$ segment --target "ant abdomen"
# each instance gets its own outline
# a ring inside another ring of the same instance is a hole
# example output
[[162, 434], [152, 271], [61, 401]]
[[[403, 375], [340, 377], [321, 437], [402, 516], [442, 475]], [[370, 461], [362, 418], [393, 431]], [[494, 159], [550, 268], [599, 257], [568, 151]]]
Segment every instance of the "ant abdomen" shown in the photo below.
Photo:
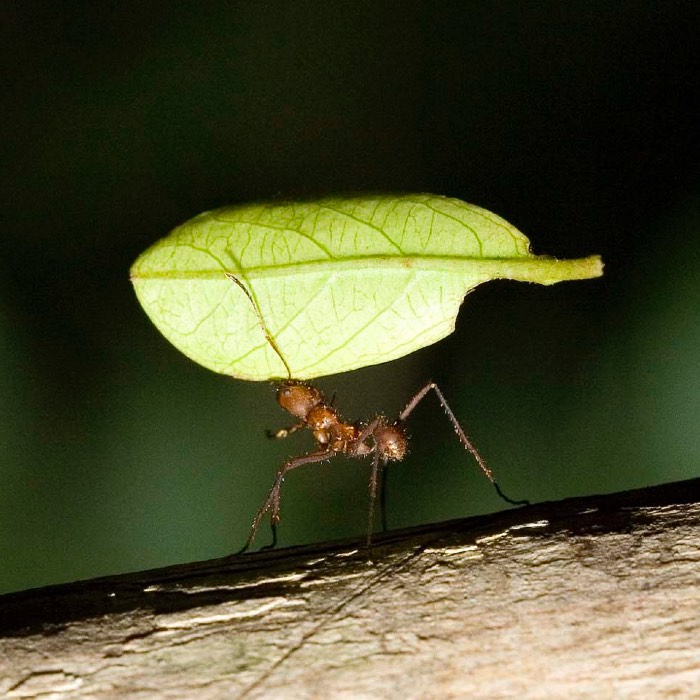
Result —
[[373, 433], [373, 438], [376, 444], [376, 450], [385, 460], [397, 461], [403, 459], [407, 450], [407, 438], [403, 429], [396, 424], [384, 425], [379, 424]]

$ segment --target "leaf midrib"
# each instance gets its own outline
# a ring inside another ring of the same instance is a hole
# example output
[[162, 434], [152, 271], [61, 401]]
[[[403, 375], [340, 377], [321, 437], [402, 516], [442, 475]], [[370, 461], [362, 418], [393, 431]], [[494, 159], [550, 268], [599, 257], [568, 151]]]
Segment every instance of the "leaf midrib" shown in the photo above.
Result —
[[526, 279], [538, 280], [556, 272], [569, 275], [575, 272], [574, 280], [600, 276], [602, 268], [600, 257], [595, 255], [573, 260], [560, 260], [535, 255], [499, 258], [488, 258], [461, 256], [406, 255], [402, 256], [367, 255], [363, 256], [348, 256], [330, 260], [326, 258], [308, 261], [255, 266], [246, 266], [243, 270], [227, 269], [222, 266], [210, 269], [149, 271], [131, 270], [131, 280], [170, 280], [221, 279], [224, 272], [244, 273], [247, 279], [309, 274], [331, 265], [335, 272], [354, 271], [365, 269], [430, 271], [460, 274], [468, 273], [489, 274], [497, 277], [515, 274], [514, 279], [520, 279], [518, 272]]

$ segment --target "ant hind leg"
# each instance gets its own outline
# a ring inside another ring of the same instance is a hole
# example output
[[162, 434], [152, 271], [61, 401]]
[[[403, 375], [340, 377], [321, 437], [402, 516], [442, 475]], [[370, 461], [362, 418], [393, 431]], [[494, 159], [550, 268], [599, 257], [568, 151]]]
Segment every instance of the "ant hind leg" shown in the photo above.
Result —
[[434, 390], [459, 440], [474, 458], [484, 474], [493, 485], [497, 493], [503, 500], [512, 505], [530, 505], [529, 500], [514, 500], [505, 495], [496, 481], [493, 473], [465, 432], [438, 386], [435, 382], [430, 381], [413, 396], [399, 415], [398, 422], [403, 422], [413, 411], [430, 390]]
[[380, 473], [379, 496], [379, 501], [380, 519], [382, 532], [386, 533], [388, 531], [387, 514], [386, 504], [387, 496], [387, 484], [389, 471], [386, 464]]
[[[369, 549], [371, 546], [371, 540], [374, 529], [375, 512], [375, 508], [379, 486], [382, 479], [382, 474], [387, 463], [387, 459], [382, 457], [378, 451], [375, 451], [372, 465], [372, 469], [369, 483], [370, 499], [366, 545]], [[380, 501], [380, 505], [383, 509], [383, 505]]]

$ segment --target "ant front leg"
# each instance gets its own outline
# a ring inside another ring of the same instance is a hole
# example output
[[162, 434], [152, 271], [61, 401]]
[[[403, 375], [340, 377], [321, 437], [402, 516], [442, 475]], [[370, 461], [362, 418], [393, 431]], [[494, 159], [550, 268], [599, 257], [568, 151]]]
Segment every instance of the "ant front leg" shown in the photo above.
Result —
[[280, 521], [280, 505], [281, 487], [287, 473], [303, 465], [323, 461], [335, 455], [333, 450], [322, 450], [291, 459], [284, 463], [278, 470], [273, 484], [263, 504], [259, 509], [254, 517], [246, 543], [236, 554], [242, 554], [248, 550], [254, 539], [265, 514], [270, 510], [270, 519], [274, 528]]
[[266, 432], [268, 438], [275, 439], [283, 439], [288, 437], [300, 429], [305, 427], [306, 424], [302, 421], [293, 425], [288, 428], [283, 428], [276, 431], [268, 430]]
[[413, 411], [430, 390], [434, 390], [459, 440], [474, 458], [482, 471], [492, 484], [501, 498], [512, 505], [530, 505], [528, 500], [513, 500], [505, 495], [496, 481], [491, 470], [474, 445], [467, 436], [436, 382], [430, 381], [413, 396], [399, 415], [398, 421], [403, 422]]

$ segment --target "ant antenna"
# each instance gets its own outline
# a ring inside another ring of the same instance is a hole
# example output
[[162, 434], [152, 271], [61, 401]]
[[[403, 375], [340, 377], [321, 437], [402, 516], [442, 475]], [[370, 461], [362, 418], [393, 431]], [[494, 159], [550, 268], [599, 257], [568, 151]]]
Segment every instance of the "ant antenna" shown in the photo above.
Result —
[[261, 311], [257, 302], [245, 285], [235, 276], [231, 273], [225, 272], [226, 277], [232, 281], [241, 288], [249, 300], [256, 314], [260, 327], [264, 334], [266, 339], [272, 348], [284, 365], [290, 380], [292, 376], [291, 370], [274, 338], [265, 324]]

